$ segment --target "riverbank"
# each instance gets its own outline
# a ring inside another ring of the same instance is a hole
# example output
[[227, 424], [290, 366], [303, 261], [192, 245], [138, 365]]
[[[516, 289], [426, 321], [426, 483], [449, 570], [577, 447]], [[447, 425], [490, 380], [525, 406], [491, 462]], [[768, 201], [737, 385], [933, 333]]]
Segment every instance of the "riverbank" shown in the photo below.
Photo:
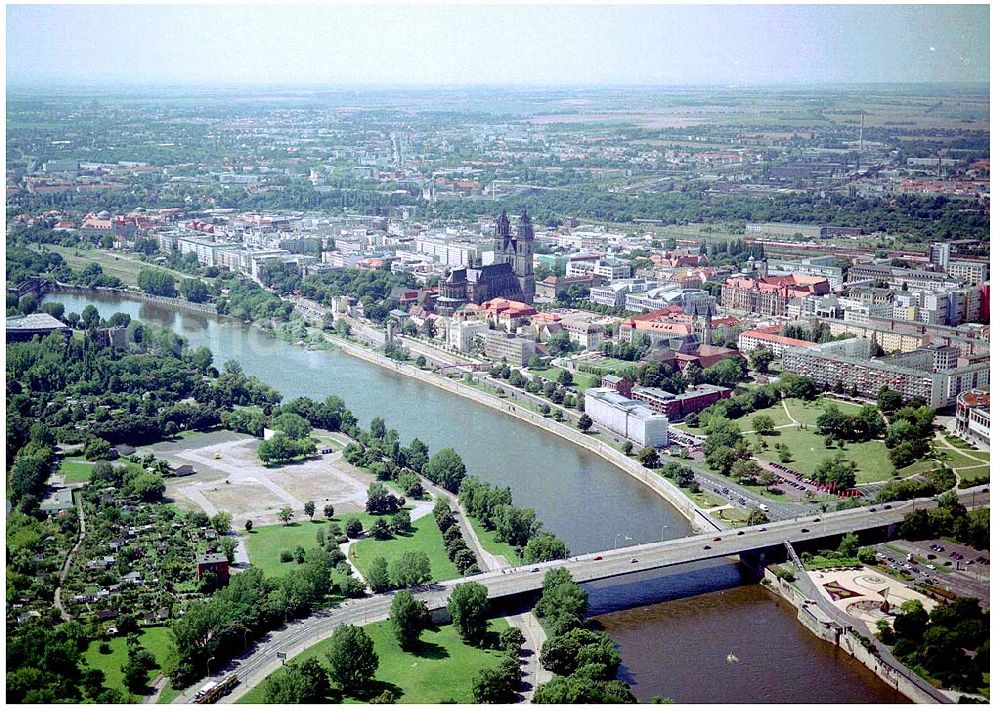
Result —
[[675, 508], [700, 532], [716, 532], [722, 529], [711, 518], [669, 481], [654, 471], [649, 470], [612, 447], [570, 426], [544, 417], [510, 401], [488, 394], [445, 376], [437, 375], [408, 364], [393, 360], [357, 344], [329, 334], [323, 336], [348, 354], [471, 400], [546, 430], [596, 454], [647, 486]]
[[890, 687], [915, 703], [924, 704], [935, 704], [942, 703], [940, 699], [928, 693], [915, 682], [901, 674], [883, 659], [866, 648], [859, 638], [853, 635], [823, 613], [814, 602], [810, 601], [802, 591], [778, 577], [769, 570], [765, 569], [762, 585], [786, 602], [796, 608], [798, 622], [817, 637], [839, 648], [860, 662]]

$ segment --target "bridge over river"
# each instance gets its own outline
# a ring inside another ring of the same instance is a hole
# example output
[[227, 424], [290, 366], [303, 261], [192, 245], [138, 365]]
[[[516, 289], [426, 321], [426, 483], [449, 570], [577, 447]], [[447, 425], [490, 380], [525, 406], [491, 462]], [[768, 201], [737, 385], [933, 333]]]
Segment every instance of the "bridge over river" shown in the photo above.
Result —
[[[525, 565], [427, 585], [413, 591], [432, 611], [446, 607], [451, 590], [459, 583], [474, 581], [487, 586], [489, 598], [496, 600], [539, 592], [547, 569], [565, 567], [577, 582], [589, 582], [717, 558], [738, 556], [751, 567], [758, 567], [766, 553], [784, 551], [786, 541], [795, 544], [838, 536], [851, 532], [870, 531], [899, 524], [906, 514], [918, 508], [933, 508], [935, 500], [928, 498], [835, 512], [724, 532], [694, 535], [683, 538], [626, 547], [533, 565]], [[223, 704], [234, 701], [263, 680], [281, 665], [279, 654], [290, 659], [331, 634], [338, 627], [345, 624], [367, 624], [388, 618], [393, 594], [382, 594], [346, 602], [337, 608], [322, 611], [289, 624], [265, 637], [243, 658], [232, 661], [218, 678], [236, 673], [241, 682], [235, 691], [222, 699]], [[961, 502], [969, 506], [977, 492], [982, 505], [985, 486], [959, 493]], [[197, 689], [204, 685], [200, 682], [180, 695], [174, 703], [189, 703]]]

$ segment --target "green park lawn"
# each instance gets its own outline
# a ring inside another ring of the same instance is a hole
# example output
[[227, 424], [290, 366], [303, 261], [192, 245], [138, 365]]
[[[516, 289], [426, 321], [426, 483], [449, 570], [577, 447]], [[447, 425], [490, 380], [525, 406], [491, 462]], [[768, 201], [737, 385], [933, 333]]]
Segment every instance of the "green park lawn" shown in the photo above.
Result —
[[[573, 382], [572, 386], [581, 392], [591, 386], [591, 379], [598, 376], [577, 371], [573, 374]], [[554, 366], [541, 369], [528, 369], [532, 375], [537, 375], [558, 382], [557, 378], [565, 369]]]
[[[598, 369], [604, 374], [619, 374], [638, 368], [639, 363], [612, 358], [602, 357], [593, 360], [589, 360], [581, 364], [588, 367], [593, 367]], [[585, 376], [592, 375], [596, 375], [596, 373], [581, 373]]]
[[743, 416], [735, 421], [741, 432], [747, 433], [753, 431], [753, 419], [759, 415], [765, 415], [770, 417], [774, 422], [775, 427], [780, 427], [792, 424], [790, 420], [785, 413], [781, 403], [769, 407]]
[[801, 430], [793, 427], [777, 431], [779, 434], [763, 437], [770, 447], [755, 456], [767, 461], [780, 463], [780, 458], [774, 447], [779, 443], [783, 443], [791, 449], [792, 459], [787, 465], [810, 476], [824, 460], [841, 454], [845, 458], [858, 464], [857, 483], [864, 484], [889, 480], [895, 470], [888, 458], [888, 450], [882, 440], [845, 444], [844, 450], [836, 446], [830, 449], [825, 447], [825, 438], [817, 434], [812, 430]]
[[[126, 637], [116, 637], [108, 640], [111, 651], [108, 655], [99, 653], [100, 640], [92, 640], [82, 656], [88, 667], [102, 671], [105, 675], [105, 686], [127, 692], [123, 684], [124, 677], [121, 668], [127, 660]], [[161, 670], [175, 647], [168, 627], [144, 627], [139, 634], [141, 645], [153, 654]], [[151, 681], [158, 673], [154, 670], [149, 677]]]
[[[399, 703], [420, 704], [439, 703], [446, 700], [462, 703], [473, 703], [472, 688], [474, 678], [481, 669], [496, 666], [502, 655], [501, 651], [475, 648], [463, 643], [455, 627], [450, 625], [425, 630], [421, 636], [421, 647], [412, 654], [400, 649], [388, 621], [368, 624], [364, 628], [372, 638], [379, 663], [375, 678], [374, 695], [394, 686], [400, 693]], [[329, 639], [313, 645], [292, 660], [299, 663], [310, 658], [317, 658], [326, 666], [325, 652], [329, 646]], [[262, 683], [236, 701], [242, 704], [265, 702], [264, 688]], [[490, 621], [490, 630], [497, 633], [508, 627], [506, 621], [501, 618]], [[357, 702], [361, 700], [348, 698], [347, 702]]]
[[507, 543], [495, 539], [495, 532], [486, 530], [477, 518], [470, 516], [468, 518], [481, 545], [488, 552], [494, 555], [503, 556], [510, 563], [515, 565], [523, 561], [517, 553], [515, 547]]
[[[460, 578], [460, 573], [448, 557], [443, 538], [432, 515], [427, 515], [413, 522], [410, 533], [396, 534], [393, 538], [383, 541], [372, 538], [365, 538], [353, 543], [350, 548], [351, 560], [366, 577], [375, 558], [382, 556], [390, 565], [407, 550], [417, 550], [425, 553], [429, 556], [432, 582]], [[368, 523], [362, 518], [362, 522], [368, 529]]]
[[[300, 545], [306, 550], [318, 546], [316, 530], [322, 530], [326, 533], [330, 521], [320, 516], [311, 520], [294, 521], [287, 525], [278, 524], [255, 528], [248, 534], [244, 534], [247, 550], [251, 563], [262, 570], [266, 576], [281, 576], [295, 568], [295, 562], [284, 563], [280, 562], [280, 553], [284, 550], [294, 551]], [[347, 518], [358, 517], [367, 529], [377, 517], [362, 513], [337, 515], [333, 520], [339, 523], [342, 529]]]
[[81, 483], [89, 481], [91, 470], [97, 463], [88, 461], [81, 455], [66, 457], [60, 462], [58, 473], [64, 476], [65, 484]]

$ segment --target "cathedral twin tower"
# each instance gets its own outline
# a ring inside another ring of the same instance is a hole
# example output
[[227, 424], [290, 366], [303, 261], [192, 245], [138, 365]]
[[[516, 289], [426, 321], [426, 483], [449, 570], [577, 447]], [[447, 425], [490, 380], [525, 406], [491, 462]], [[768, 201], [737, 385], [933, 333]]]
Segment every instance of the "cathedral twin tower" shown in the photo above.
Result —
[[480, 304], [493, 298], [503, 298], [533, 304], [535, 285], [533, 266], [533, 252], [534, 230], [530, 219], [526, 212], [522, 214], [514, 232], [507, 214], [504, 210], [497, 221], [494, 232], [493, 263], [479, 268], [453, 268], [440, 285], [437, 306], [438, 311], [454, 309], [466, 303]]

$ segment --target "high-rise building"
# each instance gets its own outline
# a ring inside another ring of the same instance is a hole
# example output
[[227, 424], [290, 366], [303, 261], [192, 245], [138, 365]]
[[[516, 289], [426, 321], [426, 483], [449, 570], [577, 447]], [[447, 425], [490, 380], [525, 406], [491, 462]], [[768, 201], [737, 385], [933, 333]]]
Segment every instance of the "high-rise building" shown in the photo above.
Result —
[[942, 271], [947, 271], [949, 263], [950, 253], [950, 244], [946, 242], [931, 243], [929, 250], [929, 258], [930, 264], [937, 266]]

